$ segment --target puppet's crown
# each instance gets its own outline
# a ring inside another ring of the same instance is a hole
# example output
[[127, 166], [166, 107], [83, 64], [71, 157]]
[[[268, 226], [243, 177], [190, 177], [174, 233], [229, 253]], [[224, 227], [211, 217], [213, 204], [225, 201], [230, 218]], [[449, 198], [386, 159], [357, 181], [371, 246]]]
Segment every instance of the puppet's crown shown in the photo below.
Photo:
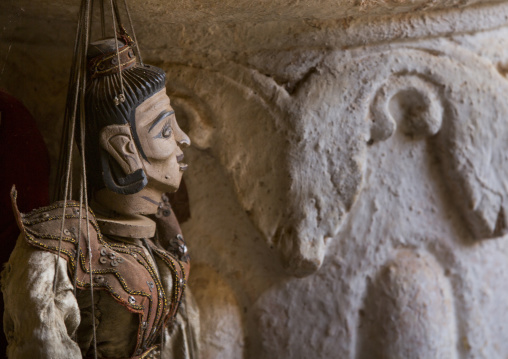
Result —
[[[133, 47], [133, 41], [128, 37], [122, 36], [122, 38], [116, 40], [112, 38], [105, 39], [94, 42], [89, 45], [87, 54], [88, 64], [88, 74], [90, 78], [94, 78], [117, 73], [121, 70], [123, 71], [130, 68], [135, 65], [137, 59]], [[118, 52], [117, 49], [117, 43], [118, 45]]]

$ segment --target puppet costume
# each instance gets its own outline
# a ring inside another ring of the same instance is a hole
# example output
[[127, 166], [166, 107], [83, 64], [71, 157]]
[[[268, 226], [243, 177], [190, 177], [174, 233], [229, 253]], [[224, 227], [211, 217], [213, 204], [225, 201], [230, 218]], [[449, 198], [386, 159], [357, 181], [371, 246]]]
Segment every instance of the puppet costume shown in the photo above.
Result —
[[[170, 239], [172, 253], [162, 248], [161, 241], [147, 238], [124, 238], [116, 236], [103, 236], [92, 211], [88, 212], [89, 233], [93, 264], [91, 277], [87, 258], [86, 225], [87, 217], [84, 209], [80, 212], [79, 203], [72, 201], [67, 202], [65, 213], [65, 228], [59, 255], [58, 247], [63, 201], [35, 210], [27, 214], [20, 213], [15, 204], [15, 191], [13, 197], [14, 211], [21, 233], [14, 251], [2, 275], [2, 286], [6, 303], [6, 311], [4, 317], [4, 329], [9, 341], [8, 354], [10, 358], [82, 358], [92, 357], [90, 352], [92, 340], [90, 284], [94, 290], [97, 350], [99, 358], [188, 358], [193, 349], [192, 339], [188, 337], [188, 320], [175, 321], [184, 290], [189, 269], [189, 258], [183, 238], [179, 232]], [[166, 231], [159, 225], [159, 232], [179, 231], [165, 218]], [[56, 290], [53, 294], [53, 276], [56, 269], [59, 279]], [[81, 238], [78, 238], [78, 228], [81, 224]], [[75, 296], [73, 290], [73, 279], [77, 288]], [[22, 267], [16, 263], [26, 263]]]

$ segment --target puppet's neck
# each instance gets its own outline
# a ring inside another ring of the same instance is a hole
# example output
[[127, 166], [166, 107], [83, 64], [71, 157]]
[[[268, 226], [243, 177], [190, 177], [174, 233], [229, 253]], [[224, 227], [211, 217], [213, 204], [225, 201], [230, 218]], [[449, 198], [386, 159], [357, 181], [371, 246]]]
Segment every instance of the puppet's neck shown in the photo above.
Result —
[[104, 212], [110, 212], [116, 215], [122, 215], [126, 216], [137, 215], [149, 215], [157, 213], [159, 207], [161, 203], [162, 194], [160, 191], [145, 187], [144, 189], [137, 193], [129, 195], [119, 194], [106, 189], [101, 189], [94, 194], [93, 201]]
[[131, 238], [150, 238], [154, 236], [156, 227], [155, 222], [146, 216], [156, 214], [162, 204], [161, 199], [162, 194], [158, 191], [146, 188], [136, 194], [128, 195], [118, 194], [107, 189], [103, 189], [95, 193], [91, 205], [94, 210], [99, 225], [103, 234]]

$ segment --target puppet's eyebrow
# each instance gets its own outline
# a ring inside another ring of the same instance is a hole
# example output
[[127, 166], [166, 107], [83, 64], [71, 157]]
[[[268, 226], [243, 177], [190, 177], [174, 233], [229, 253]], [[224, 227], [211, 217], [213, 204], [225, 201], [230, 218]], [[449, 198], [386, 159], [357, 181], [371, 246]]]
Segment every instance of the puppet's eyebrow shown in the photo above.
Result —
[[161, 121], [165, 118], [174, 114], [174, 111], [169, 111], [163, 110], [152, 123], [148, 131], [149, 132]]

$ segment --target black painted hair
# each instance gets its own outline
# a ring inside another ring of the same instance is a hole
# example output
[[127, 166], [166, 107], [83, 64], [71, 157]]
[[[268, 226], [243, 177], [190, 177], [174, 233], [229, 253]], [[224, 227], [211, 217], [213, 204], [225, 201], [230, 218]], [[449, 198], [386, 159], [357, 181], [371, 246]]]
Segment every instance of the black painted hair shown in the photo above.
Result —
[[[144, 101], [161, 90], [165, 87], [165, 72], [161, 69], [153, 66], [136, 63], [132, 66], [121, 71], [123, 83], [125, 102], [114, 101], [121, 93], [120, 73], [114, 73], [110, 71], [100, 75], [89, 76], [94, 71], [89, 68], [86, 93], [85, 97], [86, 131], [85, 141], [87, 164], [87, 172], [89, 192], [106, 187], [115, 192], [123, 194], [132, 194], [138, 192], [146, 186], [147, 180], [145, 172], [141, 169], [131, 174], [125, 174], [118, 164], [106, 151], [101, 148], [99, 141], [101, 130], [108, 125], [117, 124], [129, 124], [134, 141], [141, 156], [146, 159], [136, 131], [135, 120], [135, 110]], [[89, 63], [94, 63], [94, 59], [103, 58], [116, 52], [115, 38], [103, 40], [90, 44], [87, 55]], [[134, 57], [132, 50], [122, 41], [118, 40], [120, 47], [130, 51], [130, 56]]]

